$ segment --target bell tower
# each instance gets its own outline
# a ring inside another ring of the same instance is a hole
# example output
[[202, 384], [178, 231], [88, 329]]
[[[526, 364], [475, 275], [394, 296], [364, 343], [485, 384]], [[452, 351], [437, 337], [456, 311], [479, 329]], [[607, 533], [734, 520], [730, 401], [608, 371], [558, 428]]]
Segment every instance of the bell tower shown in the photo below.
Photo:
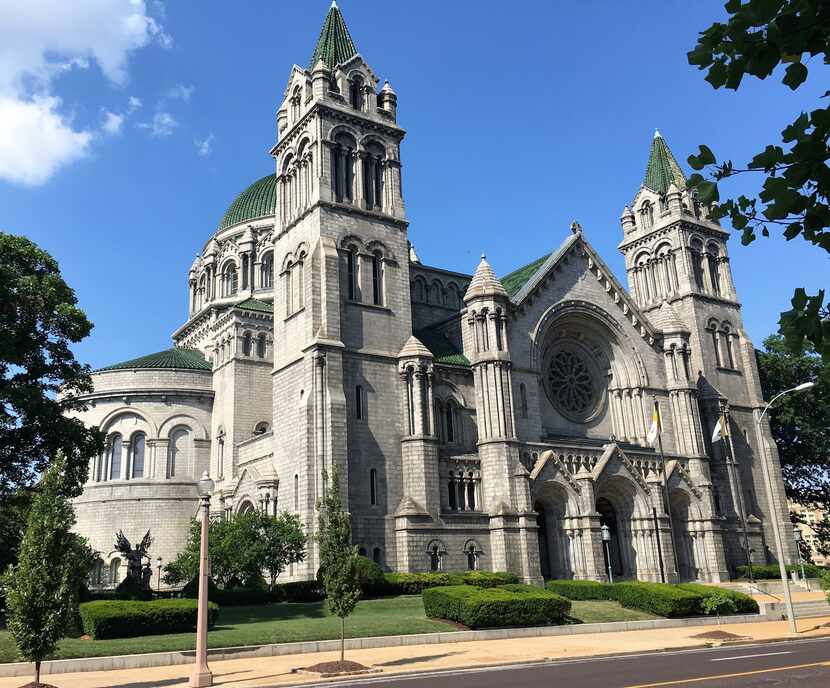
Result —
[[[386, 464], [400, 460], [396, 357], [412, 334], [409, 292], [408, 226], [401, 190], [400, 146], [406, 132], [397, 125], [397, 95], [387, 81], [380, 89], [380, 79], [359, 52], [336, 3], [332, 2], [307, 67], [293, 65], [277, 114], [277, 142], [270, 151], [276, 162], [276, 215], [274, 235], [274, 395], [275, 463], [279, 466], [281, 503], [296, 511], [312, 532], [316, 521], [315, 503], [323, 495], [325, 475], [337, 469], [345, 503], [355, 517], [355, 542], [366, 542], [385, 561], [394, 562], [394, 525], [381, 514], [393, 512], [400, 497], [400, 471], [387, 470]], [[305, 571], [294, 572], [297, 577], [316, 574], [316, 551], [310, 551]]]

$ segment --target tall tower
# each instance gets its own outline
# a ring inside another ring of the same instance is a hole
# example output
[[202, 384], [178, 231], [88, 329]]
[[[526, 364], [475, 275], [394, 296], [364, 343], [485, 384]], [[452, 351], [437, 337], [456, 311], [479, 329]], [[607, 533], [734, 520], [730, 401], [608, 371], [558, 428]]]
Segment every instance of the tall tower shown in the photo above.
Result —
[[[746, 562], [743, 524], [748, 521], [748, 530], [757, 529], [757, 518], [761, 518], [766, 542], [773, 542], [769, 518], [778, 518], [788, 535], [791, 531], [777, 451], [767, 423], [758, 424], [763, 402], [753, 344], [745, 332], [727, 250], [728, 232], [708, 217], [707, 208], [700, 203], [694, 190], [688, 189], [684, 173], [659, 131], [654, 133], [644, 179], [631, 205], [625, 207], [621, 219], [624, 237], [619, 247], [625, 258], [630, 293], [643, 311], [656, 323], [668, 320], [676, 323], [666, 340], [667, 372], [676, 399], [690, 398], [690, 387], [696, 387], [703, 437], [688, 436], [685, 444], [697, 454], [701, 449], [710, 466], [716, 509], [725, 520], [724, 535], [730, 567]], [[711, 444], [712, 429], [723, 411], [730, 417], [730, 442]], [[768, 505], [760, 459], [768, 458], [774, 482], [774, 503]], [[752, 544], [755, 560], [764, 558], [765, 545], [762, 540]], [[791, 536], [785, 558], [795, 555]]]
[[[279, 474], [281, 507], [298, 512], [311, 531], [316, 523], [315, 502], [323, 495], [325, 474], [337, 469], [346, 505], [355, 517], [354, 542], [364, 544], [369, 555], [393, 565], [394, 525], [385, 515], [393, 512], [401, 495], [400, 472], [387, 467], [400, 461], [397, 355], [411, 335], [407, 223], [401, 191], [400, 145], [405, 133], [397, 124], [397, 97], [388, 82], [378, 91], [379, 78], [358, 52], [338, 6], [333, 1], [307, 67], [293, 66], [277, 116], [277, 144], [270, 150], [276, 162], [277, 205], [274, 237], [274, 452]], [[313, 550], [303, 568], [294, 571], [294, 577], [314, 575], [318, 561]]]

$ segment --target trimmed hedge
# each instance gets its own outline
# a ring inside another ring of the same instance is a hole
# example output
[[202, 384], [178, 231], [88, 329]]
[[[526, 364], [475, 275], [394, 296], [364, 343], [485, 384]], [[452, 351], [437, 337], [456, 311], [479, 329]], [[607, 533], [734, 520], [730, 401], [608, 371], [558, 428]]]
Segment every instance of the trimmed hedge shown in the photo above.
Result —
[[494, 572], [475, 570], [477, 571], [470, 571], [463, 575], [463, 584], [484, 588], [489, 588], [519, 584], [519, 577], [513, 573], [505, 572]]
[[698, 615], [702, 612], [701, 605], [702, 596], [698, 593], [690, 592], [670, 584], [643, 582], [623, 582], [613, 584], [614, 592], [614, 597], [622, 606], [637, 609], [668, 618], [685, 617]]
[[548, 580], [546, 583], [546, 589], [554, 593], [559, 594], [571, 600], [612, 600], [616, 598], [613, 595], [613, 586], [599, 581], [587, 580]]
[[484, 588], [468, 585], [436, 587], [424, 590], [423, 599], [426, 615], [431, 618], [439, 618], [458, 622], [470, 628], [486, 628], [561, 624], [570, 610], [571, 602], [563, 597], [534, 586], [517, 584], [511, 584], [506, 586]]
[[[775, 565], [755, 565], [751, 566], [754, 579], [759, 580], [780, 580], [780, 572], [779, 567], [776, 563]], [[804, 567], [805, 575], [810, 578], [821, 578], [826, 572], [830, 571], [827, 567], [817, 565], [810, 563], [804, 563]], [[736, 573], [739, 578], [745, 579], [749, 579], [749, 567], [742, 565], [736, 567]], [[801, 567], [798, 565], [787, 565], [785, 568], [788, 573], [796, 572], [800, 577]]]
[[[312, 602], [324, 599], [324, 592], [321, 584], [316, 581], [300, 581], [281, 584], [276, 585], [273, 590], [262, 589], [258, 587], [236, 587], [221, 589], [210, 579], [208, 595], [209, 600], [223, 606], [253, 606], [284, 602]], [[185, 585], [181, 593], [182, 598], [196, 599], [198, 595], [198, 581], [194, 580]]]
[[[735, 603], [737, 613], [759, 613], [759, 605], [754, 599], [746, 594], [724, 588], [702, 584], [692, 583], [685, 583], [677, 586], [677, 587], [697, 594], [704, 598], [711, 596], [715, 594], [720, 594], [731, 599]], [[701, 613], [703, 613], [703, 607], [701, 601]]]
[[385, 573], [383, 585], [372, 591], [376, 594], [389, 595], [400, 595], [421, 594], [424, 590], [436, 587], [466, 585], [477, 587], [486, 588], [518, 583], [519, 579], [515, 574], [504, 572], [470, 571], [454, 573]]
[[[197, 621], [197, 601], [188, 599], [150, 601], [104, 600], [87, 602], [80, 605], [80, 614], [84, 632], [94, 639], [108, 639], [187, 632], [195, 630]], [[213, 626], [218, 618], [219, 608], [215, 603], [209, 603], [208, 612], [208, 626]]]

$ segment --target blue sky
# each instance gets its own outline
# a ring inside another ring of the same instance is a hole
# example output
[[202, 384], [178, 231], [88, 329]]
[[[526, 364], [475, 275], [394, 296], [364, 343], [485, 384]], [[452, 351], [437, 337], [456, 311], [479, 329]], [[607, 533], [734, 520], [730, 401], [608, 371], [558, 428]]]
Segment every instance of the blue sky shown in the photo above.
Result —
[[[0, 230], [28, 236], [55, 255], [96, 329], [76, 352], [96, 367], [169, 347], [170, 333], [186, 319], [188, 267], [237, 193], [274, 167], [267, 151], [274, 142], [275, 114], [292, 63], [307, 63], [329, 4], [326, 0], [208, 2], [34, 1], [0, 4], [0, 131]], [[399, 96], [399, 123], [409, 131], [401, 153], [411, 238], [425, 263], [470, 273], [483, 250], [501, 275], [555, 248], [575, 218], [618, 276], [624, 280], [618, 217], [642, 179], [653, 130], [658, 126], [681, 163], [704, 141], [722, 156], [745, 163], [801, 111], [814, 105], [824, 89], [815, 78], [794, 95], [777, 81], [747, 81], [738, 93], [713, 90], [685, 60], [698, 32], [725, 15], [720, 2], [555, 2], [342, 0], [340, 5], [359, 51], [382, 79], [389, 79]], [[743, 248], [735, 238], [730, 243], [732, 266], [749, 334], [757, 343], [772, 331], [795, 286], [816, 290], [826, 281], [827, 257], [801, 240], [765, 239]], [[751, 179], [729, 189], [752, 191]]]

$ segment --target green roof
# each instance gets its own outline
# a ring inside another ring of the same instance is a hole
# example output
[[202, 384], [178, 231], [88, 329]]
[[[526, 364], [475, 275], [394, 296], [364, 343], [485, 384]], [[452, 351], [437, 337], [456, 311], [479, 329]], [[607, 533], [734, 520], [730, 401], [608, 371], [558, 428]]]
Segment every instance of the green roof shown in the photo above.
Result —
[[521, 290], [521, 289], [546, 261], [550, 254], [545, 255], [522, 267], [510, 273], [501, 279], [502, 284], [510, 297], [512, 297]]
[[321, 57], [329, 68], [333, 69], [336, 65], [341, 64], [357, 54], [357, 50], [353, 42], [341, 13], [334, 1], [326, 17], [319, 37], [309, 64], [309, 69], [312, 70]]
[[643, 185], [661, 194], [665, 194], [670, 186], [673, 182], [681, 191], [686, 185], [686, 179], [680, 167], [659, 131], [655, 131]]
[[276, 174], [271, 174], [256, 181], [236, 197], [223, 216], [218, 229], [222, 230], [230, 226], [268, 216], [275, 216], [276, 202]]
[[264, 301], [254, 298], [248, 298], [237, 304], [233, 307], [240, 309], [258, 312], [273, 313], [273, 305]]
[[101, 368], [94, 372], [133, 369], [176, 369], [212, 371], [212, 366], [198, 350], [175, 347], [170, 349]]
[[434, 329], [428, 328], [414, 332], [414, 336], [424, 344], [434, 356], [434, 363], [438, 364], [470, 367], [470, 362], [445, 334]]

